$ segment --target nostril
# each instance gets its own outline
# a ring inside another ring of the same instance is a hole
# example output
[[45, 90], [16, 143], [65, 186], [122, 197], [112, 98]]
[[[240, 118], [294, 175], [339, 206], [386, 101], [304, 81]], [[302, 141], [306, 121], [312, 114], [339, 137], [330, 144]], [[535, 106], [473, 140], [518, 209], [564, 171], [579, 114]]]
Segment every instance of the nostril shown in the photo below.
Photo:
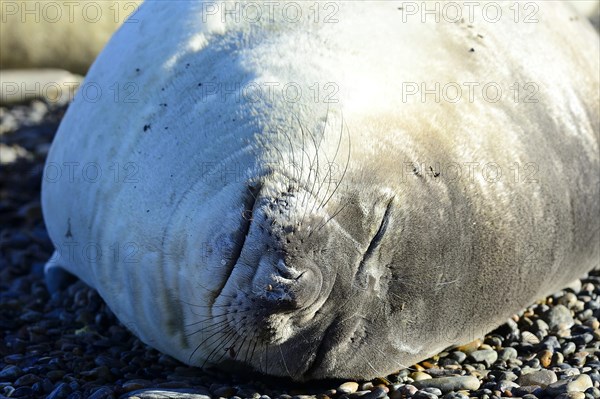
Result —
[[313, 304], [319, 295], [322, 283], [320, 273], [316, 272], [314, 265], [310, 265], [300, 259], [286, 259], [281, 253], [273, 252], [266, 252], [262, 255], [253, 279], [253, 295], [262, 306], [265, 312], [269, 314], [290, 311], [305, 308]]
[[282, 277], [289, 280], [298, 280], [304, 273], [305, 272], [301, 272], [296, 269], [292, 267], [288, 267], [283, 259], [279, 259], [276, 265], [276, 267]]
[[263, 292], [262, 299], [265, 301], [264, 304], [267, 308], [271, 308], [273, 310], [288, 310], [297, 308], [297, 302], [295, 298], [286, 286], [268, 284]]
[[288, 291], [284, 287], [278, 286], [273, 286], [272, 284], [268, 284], [265, 290], [265, 295], [264, 295], [266, 299], [271, 300], [282, 301], [291, 300], [291, 297]]

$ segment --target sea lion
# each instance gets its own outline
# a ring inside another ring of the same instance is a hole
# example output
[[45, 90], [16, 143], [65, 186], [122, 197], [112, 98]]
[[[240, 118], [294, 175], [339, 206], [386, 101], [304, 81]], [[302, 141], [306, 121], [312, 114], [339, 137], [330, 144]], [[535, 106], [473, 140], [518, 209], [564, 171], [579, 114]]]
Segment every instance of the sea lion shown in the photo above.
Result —
[[0, 69], [31, 68], [49, 68], [62, 69], [78, 74], [85, 74], [89, 67], [115, 30], [126, 20], [131, 24], [137, 23], [135, 12], [141, 1], [137, 0], [94, 1], [86, 0], [75, 2], [66, 0], [52, 1], [22, 1], [0, 0], [0, 55]]
[[115, 30], [126, 20], [129, 24], [137, 23], [135, 12], [141, 1], [137, 0], [94, 1], [86, 0], [75, 2], [66, 0], [56, 1], [22, 1], [0, 0], [0, 105], [8, 105], [24, 103], [33, 99], [41, 99], [53, 103], [66, 103], [73, 98], [73, 94], [81, 82], [82, 77]]
[[435, 3], [425, 10], [417, 3], [389, 1], [308, 3], [288, 2], [262, 8], [257, 2], [146, 2], [136, 15], [140, 22], [121, 27], [95, 62], [65, 116], [49, 152], [42, 189], [42, 206], [49, 234], [58, 251], [48, 265], [49, 274], [60, 265], [99, 291], [118, 318], [146, 343], [190, 365], [238, 367], [301, 380], [327, 378], [369, 378], [389, 373], [435, 354], [449, 345], [463, 343], [481, 336], [536, 299], [554, 291], [599, 264], [599, 37], [590, 24], [561, 2], [540, 2], [516, 11], [512, 3], [482, 2], [476, 10], [457, 3]]

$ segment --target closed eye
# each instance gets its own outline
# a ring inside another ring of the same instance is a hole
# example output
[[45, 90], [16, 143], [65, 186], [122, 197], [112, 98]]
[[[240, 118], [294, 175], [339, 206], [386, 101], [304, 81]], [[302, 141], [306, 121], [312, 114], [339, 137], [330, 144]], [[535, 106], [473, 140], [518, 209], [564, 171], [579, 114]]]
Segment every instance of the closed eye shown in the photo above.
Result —
[[371, 257], [374, 251], [380, 244], [389, 223], [390, 210], [393, 199], [389, 201], [381, 223], [377, 232], [371, 241], [363, 258], [363, 262], [367, 260], [367, 259]]
[[366, 269], [369, 259], [374, 255], [375, 251], [380, 244], [386, 231], [389, 221], [391, 206], [393, 198], [388, 203], [387, 207], [378, 230], [369, 245], [358, 267], [355, 277], [355, 281], [354, 285], [362, 289], [367, 289], [367, 274]]

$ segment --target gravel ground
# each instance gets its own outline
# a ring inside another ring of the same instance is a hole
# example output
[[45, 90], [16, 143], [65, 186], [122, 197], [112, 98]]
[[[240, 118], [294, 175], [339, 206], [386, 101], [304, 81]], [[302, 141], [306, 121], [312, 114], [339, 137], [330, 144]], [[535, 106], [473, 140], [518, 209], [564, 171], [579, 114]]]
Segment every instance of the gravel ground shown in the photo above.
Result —
[[533, 398], [600, 398], [600, 299], [600, 271], [594, 271], [566, 289], [536, 303], [484, 338], [462, 347], [450, 349], [407, 370], [368, 382], [331, 381], [299, 385], [258, 375], [228, 375], [221, 372], [191, 368], [146, 346], [133, 336], [120, 324], [95, 291], [78, 281], [63, 291], [50, 295], [43, 282], [43, 266], [53, 250], [42, 220], [39, 195], [43, 162], [65, 107], [35, 102], [28, 105], [0, 109], [0, 220], [0, 398], [178, 398], [236, 397], [243, 398], [365, 398], [480, 398], [512, 397]]

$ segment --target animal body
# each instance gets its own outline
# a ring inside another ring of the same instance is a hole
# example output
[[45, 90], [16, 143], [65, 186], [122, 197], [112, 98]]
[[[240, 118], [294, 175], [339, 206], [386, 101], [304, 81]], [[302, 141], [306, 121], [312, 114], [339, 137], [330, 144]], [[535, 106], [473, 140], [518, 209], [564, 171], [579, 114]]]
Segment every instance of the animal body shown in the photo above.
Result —
[[97, 59], [62, 122], [47, 159], [42, 190], [42, 205], [49, 234], [57, 250], [47, 269], [64, 268], [97, 289], [118, 318], [146, 343], [186, 363], [199, 366], [238, 367], [301, 380], [319, 378], [368, 378], [393, 372], [435, 354], [449, 345], [464, 343], [485, 334], [531, 302], [558, 289], [599, 264], [599, 37], [586, 20], [562, 2], [538, 2], [537, 7], [514, 9], [513, 3], [490, 2], [470, 11], [460, 4], [458, 19], [446, 2], [428, 14], [415, 3], [388, 1], [309, 3], [282, 3], [271, 11], [252, 2], [174, 2], [146, 1], [135, 14], [139, 23], [123, 24]]

